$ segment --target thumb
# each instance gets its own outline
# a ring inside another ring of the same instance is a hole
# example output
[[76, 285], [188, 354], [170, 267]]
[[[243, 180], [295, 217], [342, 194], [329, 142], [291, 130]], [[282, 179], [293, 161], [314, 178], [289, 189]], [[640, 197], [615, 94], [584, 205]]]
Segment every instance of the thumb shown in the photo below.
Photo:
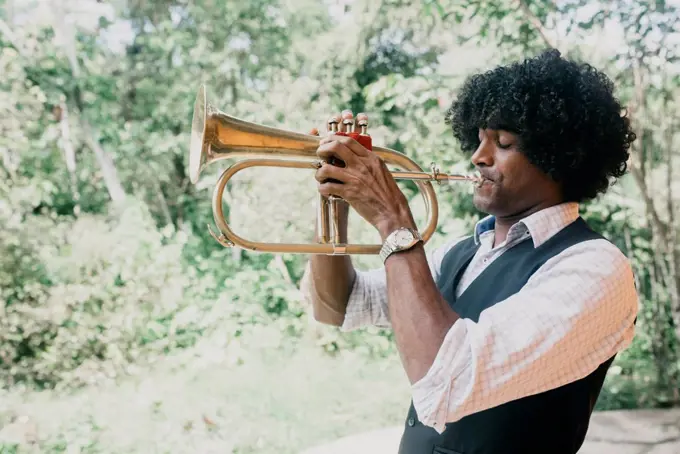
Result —
[[319, 132], [317, 128], [312, 128], [310, 132], [308, 133], [311, 135], [319, 136]]

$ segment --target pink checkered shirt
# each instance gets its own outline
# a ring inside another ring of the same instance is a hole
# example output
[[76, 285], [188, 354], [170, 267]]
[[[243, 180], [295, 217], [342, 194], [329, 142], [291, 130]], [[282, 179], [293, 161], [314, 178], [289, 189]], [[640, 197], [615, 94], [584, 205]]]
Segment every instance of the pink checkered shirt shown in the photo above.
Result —
[[[609, 241], [598, 239], [576, 244], [546, 262], [518, 293], [484, 311], [476, 323], [468, 319], [459, 319], [448, 332], [428, 373], [411, 387], [414, 406], [421, 421], [442, 433], [446, 422], [454, 422], [465, 416], [517, 399], [556, 388], [586, 376], [616, 353], [630, 345], [634, 336], [634, 322], [638, 309], [638, 301], [632, 269], [625, 255]], [[474, 237], [480, 247], [464, 274], [457, 289], [458, 295], [490, 264], [507, 250], [523, 241], [532, 241], [535, 248], [579, 217], [578, 204], [567, 203], [540, 211], [520, 221], [511, 228], [504, 243], [493, 246], [494, 233], [487, 217], [478, 223]], [[342, 330], [347, 331], [370, 325], [390, 327], [385, 269], [357, 271]], [[460, 239], [428, 252], [428, 261], [434, 280], [438, 278], [443, 257]]]

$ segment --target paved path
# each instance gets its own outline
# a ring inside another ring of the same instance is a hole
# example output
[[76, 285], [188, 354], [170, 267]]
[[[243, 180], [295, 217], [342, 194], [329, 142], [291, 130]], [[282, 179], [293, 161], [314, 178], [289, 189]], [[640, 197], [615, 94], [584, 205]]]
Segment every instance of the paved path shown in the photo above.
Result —
[[[680, 454], [680, 408], [670, 410], [647, 410], [598, 412], [593, 415], [586, 442], [578, 454]], [[348, 436], [330, 443], [308, 449], [301, 454], [396, 454], [403, 427], [399, 426]]]

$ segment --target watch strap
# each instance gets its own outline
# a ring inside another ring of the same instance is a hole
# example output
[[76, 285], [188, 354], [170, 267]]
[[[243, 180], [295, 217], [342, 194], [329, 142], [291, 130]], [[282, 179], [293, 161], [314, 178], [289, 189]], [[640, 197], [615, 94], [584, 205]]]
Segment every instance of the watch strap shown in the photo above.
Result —
[[[422, 241], [422, 237], [418, 231], [410, 228], [403, 227], [397, 229], [388, 235], [382, 245], [379, 255], [384, 264], [388, 257], [394, 253], [410, 249], [421, 241]], [[410, 232], [413, 237], [413, 241], [409, 245], [403, 246], [397, 245], [394, 239], [398, 233], [405, 230]]]

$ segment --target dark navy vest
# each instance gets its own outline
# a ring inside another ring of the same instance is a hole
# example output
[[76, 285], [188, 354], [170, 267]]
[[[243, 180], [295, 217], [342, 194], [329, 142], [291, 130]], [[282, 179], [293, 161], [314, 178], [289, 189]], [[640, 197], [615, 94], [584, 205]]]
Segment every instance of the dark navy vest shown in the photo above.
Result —
[[[587, 431], [590, 417], [613, 356], [592, 373], [584, 378], [552, 390], [520, 399], [465, 417], [454, 423], [449, 423], [441, 435], [419, 421], [412, 402], [406, 418], [405, 427], [398, 454], [574, 454], [580, 449]], [[484, 270], [457, 299], [455, 290], [462, 275], [478, 248], [472, 237], [459, 243], [444, 257], [437, 286], [449, 304], [461, 317], [477, 321], [484, 310], [518, 292], [527, 282], [531, 275], [549, 259], [571, 246], [583, 241], [603, 238], [590, 229], [583, 219], [579, 218], [535, 249], [530, 238], [506, 251]], [[552, 304], [549, 300], [543, 304]]]

